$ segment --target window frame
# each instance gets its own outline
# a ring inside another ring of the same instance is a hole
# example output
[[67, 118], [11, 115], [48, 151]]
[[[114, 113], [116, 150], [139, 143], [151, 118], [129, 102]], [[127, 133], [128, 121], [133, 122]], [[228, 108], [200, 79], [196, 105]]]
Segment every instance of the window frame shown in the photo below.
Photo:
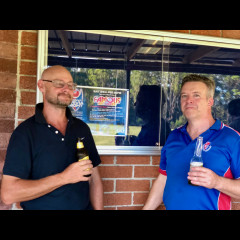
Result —
[[[64, 30], [67, 31], [76, 31], [88, 33], [110, 35], [112, 36], [129, 37], [144, 39], [158, 40], [166, 43], [168, 42], [172, 43], [172, 42], [193, 44], [229, 48], [240, 49], [240, 40], [236, 39], [216, 37], [207, 36], [192, 34], [181, 33], [165, 31], [151, 30]], [[146, 146], [142, 147], [134, 146], [96, 146], [100, 155], [146, 155], [157, 156], [161, 155], [161, 146]], [[38, 45], [37, 68], [37, 81], [41, 78], [41, 74], [45, 66], [47, 66], [48, 52], [48, 30], [38, 30]], [[36, 103], [43, 102], [42, 95], [37, 87]]]

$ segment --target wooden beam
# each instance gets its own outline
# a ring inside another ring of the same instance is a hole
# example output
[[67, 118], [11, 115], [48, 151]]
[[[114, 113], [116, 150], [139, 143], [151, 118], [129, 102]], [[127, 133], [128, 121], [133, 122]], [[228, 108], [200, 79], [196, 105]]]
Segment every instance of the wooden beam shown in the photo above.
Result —
[[72, 56], [72, 51], [69, 41], [68, 42], [67, 32], [63, 30], [56, 30], [56, 31], [60, 38], [63, 44], [63, 46], [65, 49], [69, 58], [73, 57]]
[[132, 59], [134, 57], [138, 50], [139, 50], [146, 40], [140, 39], [136, 39], [138, 40], [135, 40], [131, 47], [128, 50], [126, 54], [127, 58], [128, 61]]
[[220, 48], [217, 47], [207, 46], [201, 46], [199, 47], [194, 51], [187, 55], [183, 58], [183, 64], [190, 64], [202, 58], [208, 54], [216, 51]]

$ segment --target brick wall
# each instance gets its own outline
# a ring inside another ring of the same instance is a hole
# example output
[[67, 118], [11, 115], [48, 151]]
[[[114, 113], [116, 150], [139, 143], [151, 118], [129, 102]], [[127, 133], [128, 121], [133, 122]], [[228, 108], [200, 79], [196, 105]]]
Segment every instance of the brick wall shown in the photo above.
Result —
[[[36, 100], [37, 50], [37, 31], [29, 30], [0, 30], [0, 180], [1, 182], [2, 169], [10, 136], [16, 126], [21, 122], [34, 114], [34, 108]], [[112, 209], [116, 210], [127, 209], [141, 209], [146, 199], [154, 181], [158, 173], [158, 168], [160, 160], [160, 156], [101, 156], [102, 163], [99, 167], [103, 182], [104, 188], [104, 203], [105, 209]], [[191, 34], [195, 34], [218, 37], [240, 39], [240, 30], [168, 30], [171, 31], [185, 33], [186, 35]], [[233, 199], [232, 209], [240, 209], [240, 203], [238, 199]], [[12, 206], [5, 205], [0, 201], [0, 209], [10, 209]], [[165, 209], [162, 204], [159, 209]]]
[[[34, 107], [36, 100], [36, 85], [37, 63], [37, 31], [7, 30], [0, 30], [0, 182], [2, 177], [2, 169], [5, 158], [6, 151], [11, 134], [16, 126], [25, 119], [34, 114]], [[9, 209], [11, 206], [4, 205], [0, 199], [0, 209]]]
[[150, 190], [155, 179], [158, 175], [158, 172], [160, 157], [154, 156], [101, 156], [102, 164], [98, 167], [103, 181], [104, 197], [104, 203], [105, 209], [118, 210], [124, 209], [125, 210], [132, 209], [136, 210], [141, 209], [147, 197]]

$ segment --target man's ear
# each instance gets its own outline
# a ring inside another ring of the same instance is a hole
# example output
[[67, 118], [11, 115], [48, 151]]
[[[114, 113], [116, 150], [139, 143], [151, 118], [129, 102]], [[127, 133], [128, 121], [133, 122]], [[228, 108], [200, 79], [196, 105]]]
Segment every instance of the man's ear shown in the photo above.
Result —
[[208, 105], [212, 107], [214, 104], [214, 100], [211, 96], [208, 100]]
[[41, 78], [40, 80], [38, 80], [37, 84], [40, 91], [43, 92], [44, 90], [44, 84]]

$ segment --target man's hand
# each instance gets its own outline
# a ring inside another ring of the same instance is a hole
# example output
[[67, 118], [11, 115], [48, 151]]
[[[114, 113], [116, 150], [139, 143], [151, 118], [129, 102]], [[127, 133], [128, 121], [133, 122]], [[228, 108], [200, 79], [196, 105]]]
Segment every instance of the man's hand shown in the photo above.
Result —
[[71, 183], [75, 183], [81, 181], [87, 181], [91, 178], [89, 177], [85, 177], [84, 175], [92, 174], [93, 171], [92, 170], [93, 166], [91, 160], [84, 160], [77, 162], [73, 163], [66, 168], [61, 174], [62, 177], [65, 183], [66, 184]]
[[191, 182], [192, 184], [202, 186], [211, 189], [216, 187], [220, 179], [220, 177], [215, 173], [211, 170], [207, 168], [203, 167], [192, 167], [190, 172], [188, 172], [188, 177], [187, 177]]

